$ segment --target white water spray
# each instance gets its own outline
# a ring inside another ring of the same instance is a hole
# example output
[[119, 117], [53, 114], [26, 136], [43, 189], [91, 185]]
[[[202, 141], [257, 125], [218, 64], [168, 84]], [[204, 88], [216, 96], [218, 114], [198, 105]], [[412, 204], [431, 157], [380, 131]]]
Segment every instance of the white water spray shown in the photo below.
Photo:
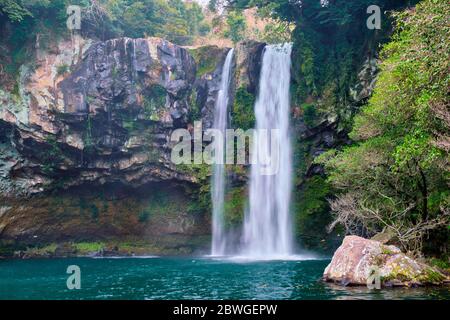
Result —
[[[290, 99], [289, 95], [290, 81], [291, 53], [292, 48], [291, 44], [266, 46], [263, 56], [258, 95], [255, 105], [256, 127], [253, 148], [253, 156], [263, 156], [269, 149], [271, 153], [278, 152], [279, 165], [276, 175], [263, 175], [262, 165], [257, 160], [252, 164], [250, 181], [249, 202], [249, 209], [244, 222], [242, 255], [249, 258], [262, 259], [283, 259], [292, 255], [292, 234], [289, 211], [291, 192], [292, 157], [289, 127]], [[279, 150], [270, 150], [270, 146], [265, 146], [258, 143], [257, 133], [265, 129], [277, 129], [279, 133]]]
[[[223, 161], [219, 163], [214, 164], [212, 180], [212, 188], [211, 192], [212, 196], [213, 213], [212, 232], [212, 245], [211, 254], [214, 256], [223, 256], [226, 252], [226, 236], [224, 228], [224, 219], [223, 215], [224, 211], [224, 196], [226, 184], [225, 177], [225, 167], [224, 163], [225, 151], [224, 149], [221, 153]], [[223, 68], [221, 81], [215, 108], [214, 124], [213, 128], [221, 131], [224, 138], [227, 125], [227, 118], [229, 98], [229, 90], [232, 71], [232, 64], [234, 49], [231, 49], [228, 53]], [[223, 149], [226, 147], [224, 143]]]

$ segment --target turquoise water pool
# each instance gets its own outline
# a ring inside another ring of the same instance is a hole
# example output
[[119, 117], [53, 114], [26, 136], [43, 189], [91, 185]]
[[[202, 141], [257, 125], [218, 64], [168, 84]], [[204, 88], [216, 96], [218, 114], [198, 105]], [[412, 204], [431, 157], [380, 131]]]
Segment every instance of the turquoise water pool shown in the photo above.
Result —
[[[149, 257], [145, 258], [103, 258], [99, 259], [87, 258], [19, 260], [0, 260], [0, 299], [450, 299], [449, 288], [407, 289], [387, 289], [379, 291], [372, 291], [366, 288], [346, 288], [324, 283], [320, 279], [323, 271], [330, 260], [284, 261], [263, 261], [257, 262], [213, 259], [207, 258], [170, 258]], [[66, 271], [69, 265], [78, 265], [81, 271], [81, 290], [68, 290], [66, 282], [69, 275]]]

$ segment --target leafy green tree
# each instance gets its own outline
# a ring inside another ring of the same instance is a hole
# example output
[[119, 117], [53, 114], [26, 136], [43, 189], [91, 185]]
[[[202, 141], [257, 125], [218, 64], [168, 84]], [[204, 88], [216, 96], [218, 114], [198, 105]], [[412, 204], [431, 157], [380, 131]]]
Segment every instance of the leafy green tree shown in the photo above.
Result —
[[0, 0], [0, 15], [5, 15], [13, 22], [19, 22], [23, 21], [26, 17], [28, 17], [32, 16], [31, 12], [26, 9], [20, 2], [11, 0]]
[[209, 11], [215, 13], [217, 12], [217, 8], [218, 2], [217, 0], [209, 0], [208, 2], [208, 6], [207, 6]]
[[281, 21], [283, 22], [275, 21], [265, 25], [262, 35], [262, 40], [268, 43], [273, 44], [273, 43], [290, 42], [291, 40], [291, 24], [287, 22]]
[[178, 44], [190, 44], [196, 35], [208, 33], [209, 25], [205, 21], [201, 6], [196, 3], [186, 3], [181, 0], [101, 0], [94, 1], [88, 0], [21, 0], [17, 1], [7, 0], [0, 0], [0, 26], [8, 22], [13, 23], [16, 34], [14, 38], [21, 38], [17, 42], [23, 45], [34, 38], [38, 33], [43, 37], [53, 38], [58, 35], [67, 35], [66, 21], [67, 17], [66, 10], [68, 5], [80, 5], [82, 9], [82, 33], [87, 36], [105, 40], [122, 36], [134, 37], [155, 36], [163, 37]]
[[226, 21], [228, 28], [225, 32], [225, 36], [229, 38], [234, 42], [232, 43], [236, 43], [244, 39], [246, 28], [246, 23], [245, 18], [241, 11], [235, 10], [230, 12], [229, 12], [227, 16]]
[[331, 204], [336, 216], [336, 223], [343, 223], [351, 233], [364, 233], [370, 235], [383, 230], [393, 234], [406, 250], [421, 251], [424, 235], [436, 235], [437, 230], [441, 230], [441, 241], [448, 241], [448, 230], [444, 231], [450, 222], [449, 159], [450, 143], [450, 116], [448, 91], [450, 78], [448, 72], [450, 50], [448, 16], [450, 5], [447, 1], [424, 0], [414, 9], [395, 15], [397, 31], [392, 41], [383, 48], [381, 71], [374, 94], [369, 103], [356, 118], [351, 137], [358, 143], [339, 152], [329, 152], [320, 159], [326, 166], [330, 181], [339, 192], [339, 196]]

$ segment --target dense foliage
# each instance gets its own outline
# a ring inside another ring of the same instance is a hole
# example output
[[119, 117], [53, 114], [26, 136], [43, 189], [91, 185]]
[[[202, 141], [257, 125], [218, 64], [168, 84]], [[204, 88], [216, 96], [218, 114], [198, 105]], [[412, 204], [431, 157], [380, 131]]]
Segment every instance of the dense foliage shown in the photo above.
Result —
[[[69, 5], [79, 5], [81, 9], [81, 34], [89, 38], [104, 40], [125, 36], [134, 38], [148, 36], [154, 36], [161, 37], [180, 45], [196, 45], [200, 43], [209, 43], [208, 38], [211, 34], [219, 39], [228, 38], [234, 43], [249, 38], [270, 42], [277, 42], [281, 39], [289, 40], [290, 34], [290, 24], [269, 20], [265, 21], [265, 29], [260, 31], [252, 28], [247, 23], [248, 19], [252, 20], [265, 18], [269, 14], [262, 9], [259, 17], [245, 16], [242, 10], [216, 10], [215, 5], [222, 5], [222, 1], [212, 1], [209, 6], [209, 13], [196, 2], [186, 2], [182, 0], [40, 0], [0, 0], [0, 45], [3, 49], [0, 53], [0, 72], [5, 71], [11, 75], [17, 74], [18, 69], [34, 52], [34, 48], [38, 46], [43, 49], [59, 38], [69, 36], [70, 32], [66, 26], [68, 15], [66, 11]], [[213, 34], [210, 32], [214, 26]]]
[[204, 20], [201, 6], [195, 2], [186, 3], [181, 0], [101, 0], [97, 1], [85, 0], [38, 0], [0, 0], [0, 26], [5, 27], [7, 23], [12, 23], [15, 31], [15, 37], [32, 38], [37, 34], [56, 29], [59, 34], [66, 32], [66, 23], [67, 15], [66, 10], [68, 5], [81, 5], [82, 32], [86, 34], [99, 38], [103, 40], [115, 37], [124, 36], [132, 37], [157, 36], [166, 38], [176, 43], [183, 44], [192, 42], [194, 37], [209, 31], [209, 26]]
[[421, 251], [422, 241], [426, 235], [431, 235], [441, 246], [437, 248], [445, 252], [449, 233], [446, 229], [450, 222], [449, 160], [450, 142], [449, 77], [448, 73], [450, 53], [448, 14], [450, 7], [449, 2], [436, 0], [424, 0], [415, 9], [396, 14], [396, 32], [392, 40], [382, 51], [381, 71], [374, 94], [369, 103], [356, 118], [351, 137], [358, 142], [340, 152], [330, 152], [322, 157], [329, 174], [329, 180], [340, 192], [338, 198], [331, 203], [338, 222], [344, 224], [349, 232], [372, 235], [383, 230], [391, 234], [407, 249]]
[[[383, 15], [382, 20], [384, 33], [367, 29], [366, 22], [368, 17], [367, 8], [371, 5], [379, 5], [382, 12], [404, 6], [408, 3], [412, 4], [416, 1], [360, 0], [340, 0], [328, 1], [328, 5], [323, 5], [321, 0], [300, 0], [296, 1], [282, 0], [269, 1], [265, 0], [230, 0], [231, 5], [236, 8], [244, 8], [250, 6], [257, 6], [259, 10], [272, 17], [287, 22], [295, 23], [296, 27], [292, 36], [294, 44], [293, 62], [295, 71], [293, 76], [296, 83], [296, 87], [293, 93], [297, 102], [303, 103], [305, 99], [322, 97], [326, 91], [330, 91], [336, 97], [340, 98], [339, 104], [345, 105], [348, 94], [348, 89], [355, 79], [357, 73], [355, 69], [368, 55], [376, 51], [378, 43], [388, 39], [389, 21], [387, 16]], [[337, 101], [325, 101], [325, 104], [332, 105]]]
[[0, 84], [5, 87], [9, 84], [14, 83], [19, 67], [35, 55], [35, 48], [47, 49], [59, 38], [68, 37], [71, 33], [66, 24], [68, 18], [67, 9], [69, 5], [79, 5], [81, 9], [81, 30], [77, 32], [90, 38], [104, 40], [123, 36], [138, 38], [136, 37], [155, 36], [165, 38], [177, 44], [184, 45], [192, 44], [196, 38], [209, 32], [210, 27], [204, 18], [201, 6], [195, 2], [187, 3], [181, 0], [95, 0], [0, 0]]
[[237, 10], [233, 11], [232, 11], [227, 15], [226, 20], [228, 27], [228, 29], [226, 30], [224, 35], [232, 40], [235, 44], [240, 41], [244, 39], [246, 27], [246, 23], [245, 18], [241, 12]]

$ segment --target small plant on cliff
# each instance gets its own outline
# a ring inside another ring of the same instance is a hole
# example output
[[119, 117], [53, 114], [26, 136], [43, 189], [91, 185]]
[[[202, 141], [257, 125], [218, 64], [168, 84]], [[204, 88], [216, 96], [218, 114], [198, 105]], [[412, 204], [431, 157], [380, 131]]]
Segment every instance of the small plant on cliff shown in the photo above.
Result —
[[188, 117], [189, 118], [189, 122], [194, 123], [192, 122], [197, 121], [201, 120], [201, 104], [200, 106], [197, 100], [198, 98], [196, 90], [192, 90], [192, 92], [190, 96], [189, 97], [189, 105], [190, 105]]
[[161, 109], [166, 105], [166, 101], [167, 93], [164, 87], [157, 84], [153, 84], [144, 94], [144, 98], [143, 103], [144, 113], [147, 119], [155, 121], [159, 120], [159, 114]]
[[58, 66], [57, 65], [57, 69], [56, 72], [58, 76], [62, 76], [69, 72], [69, 66], [66, 64], [62, 64]]
[[232, 123], [233, 127], [245, 130], [249, 129], [254, 128], [255, 122], [254, 108], [255, 98], [252, 94], [248, 92], [246, 88], [240, 86], [237, 90], [232, 112]]
[[147, 222], [151, 214], [148, 210], [144, 210], [139, 214], [138, 219], [138, 220], [140, 223], [144, 223]]
[[85, 149], [87, 152], [91, 151], [94, 145], [92, 134], [92, 118], [91, 114], [88, 114], [86, 119], [86, 123], [85, 130], [83, 137], [83, 141], [85, 148]]
[[224, 215], [225, 223], [227, 227], [232, 227], [237, 226], [242, 224], [246, 201], [247, 197], [246, 196], [245, 187], [236, 187], [228, 190], [225, 196], [224, 211]]
[[189, 51], [196, 63], [197, 67], [196, 74], [198, 78], [208, 73], [214, 72], [220, 61], [222, 49], [215, 46], [206, 46], [202, 47], [193, 49], [189, 49]]
[[302, 105], [301, 108], [303, 112], [303, 120], [306, 125], [311, 128], [314, 127], [316, 120], [317, 116], [316, 107], [312, 104], [306, 104], [306, 103]]
[[46, 148], [41, 152], [43, 166], [42, 167], [42, 171], [47, 175], [54, 175], [57, 168], [63, 161], [64, 159], [63, 153], [58, 144], [56, 137], [52, 136], [48, 136], [45, 141], [46, 141]]
[[235, 10], [228, 13], [226, 20], [227, 26], [228, 24], [228, 28], [225, 32], [224, 35], [233, 41], [235, 44], [240, 41], [244, 39], [245, 34], [247, 26], [246, 25], [246, 21], [244, 16], [242, 12], [237, 10]]

